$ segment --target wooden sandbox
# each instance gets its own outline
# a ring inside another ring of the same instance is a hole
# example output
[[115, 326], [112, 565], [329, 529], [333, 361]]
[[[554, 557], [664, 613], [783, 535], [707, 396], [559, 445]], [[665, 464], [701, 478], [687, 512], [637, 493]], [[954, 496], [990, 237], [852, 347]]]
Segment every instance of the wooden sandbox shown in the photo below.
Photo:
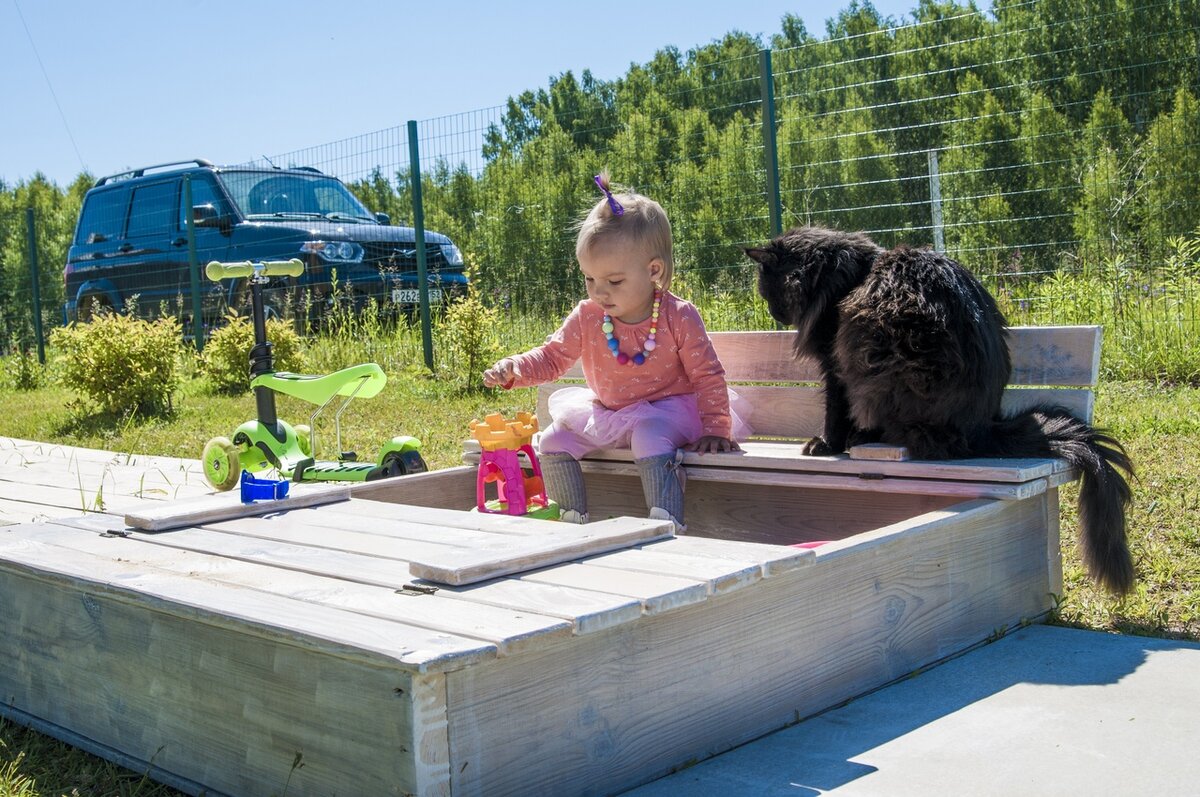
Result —
[[[0, 713], [197, 795], [599, 795], [619, 793], [852, 698], [1047, 612], [1061, 591], [1057, 487], [1076, 476], [1057, 460], [903, 461], [803, 456], [797, 440], [821, 430], [821, 400], [811, 364], [794, 362], [789, 332], [714, 333], [727, 373], [754, 407], [751, 422], [763, 437], [740, 452], [685, 456], [687, 536], [671, 536], [672, 524], [646, 520], [641, 485], [627, 451], [602, 452], [584, 461], [592, 523], [585, 526], [475, 513], [476, 467], [466, 466], [343, 488], [299, 484], [286, 501], [244, 508], [228, 493], [114, 514], [0, 526]], [[1096, 326], [1013, 329], [1013, 381], [1005, 406], [1052, 400], [1090, 420], [1101, 339]]]
[[[120, 517], [100, 516], [0, 528], [0, 700], [4, 714], [194, 794], [393, 794], [398, 795], [613, 794], [671, 772], [898, 678], [1045, 612], [1060, 589], [1056, 485], [1067, 477], [1053, 461], [992, 461], [990, 470], [951, 464], [892, 463], [887, 478], [868, 472], [880, 464], [814, 461], [785, 484], [691, 484], [687, 494], [688, 536], [637, 543], [670, 533], [658, 522], [619, 517], [592, 525], [626, 548], [537, 567], [563, 526], [545, 521], [473, 514], [475, 469], [468, 466], [364, 485], [323, 505], [155, 532], [129, 529]], [[408, 562], [526, 551], [535, 551], [526, 569], [473, 585], [451, 586], [413, 579]], [[630, 473], [598, 467], [587, 472], [593, 518], [644, 514], [640, 483]], [[833, 541], [813, 550], [780, 545], [815, 539]]]

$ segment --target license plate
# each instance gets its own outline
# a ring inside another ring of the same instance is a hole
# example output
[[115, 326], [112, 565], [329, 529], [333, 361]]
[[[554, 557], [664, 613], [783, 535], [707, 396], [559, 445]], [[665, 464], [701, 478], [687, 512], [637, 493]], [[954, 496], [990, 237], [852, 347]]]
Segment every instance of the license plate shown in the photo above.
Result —
[[[420, 299], [420, 291], [417, 289], [393, 289], [392, 294], [393, 302], [397, 304], [412, 304], [419, 303]], [[428, 295], [430, 304], [436, 304], [441, 302], [442, 298], [442, 290], [437, 288], [429, 288]]]

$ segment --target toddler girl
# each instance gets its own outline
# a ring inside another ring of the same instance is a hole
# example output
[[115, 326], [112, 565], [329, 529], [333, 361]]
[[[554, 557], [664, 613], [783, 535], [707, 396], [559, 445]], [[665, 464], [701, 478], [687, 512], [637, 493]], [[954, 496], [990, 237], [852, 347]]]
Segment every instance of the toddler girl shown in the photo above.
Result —
[[587, 500], [579, 459], [600, 448], [631, 448], [638, 468], [650, 517], [671, 520], [683, 530], [682, 446], [701, 453], [739, 450], [736, 440], [745, 438], [750, 429], [732, 413], [724, 374], [696, 307], [668, 293], [673, 269], [672, 240], [669, 222], [660, 204], [638, 193], [611, 193], [607, 173], [594, 178], [604, 195], [581, 223], [575, 250], [589, 298], [580, 302], [542, 347], [501, 360], [483, 374], [485, 386], [524, 387], [555, 381], [580, 358], [587, 388], [565, 388], [553, 393], [548, 404], [552, 422], [540, 437], [540, 462], [547, 492], [558, 504], [564, 521], [587, 523]]

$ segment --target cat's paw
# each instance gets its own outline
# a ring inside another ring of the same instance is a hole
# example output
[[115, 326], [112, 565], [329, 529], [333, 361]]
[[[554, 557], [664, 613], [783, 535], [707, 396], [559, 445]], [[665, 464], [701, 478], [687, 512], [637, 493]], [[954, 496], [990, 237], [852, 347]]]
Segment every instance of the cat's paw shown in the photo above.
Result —
[[804, 446], [801, 453], [806, 456], [826, 456], [833, 455], [835, 452], [831, 446], [827, 443], [823, 437], [817, 436], [809, 440]]

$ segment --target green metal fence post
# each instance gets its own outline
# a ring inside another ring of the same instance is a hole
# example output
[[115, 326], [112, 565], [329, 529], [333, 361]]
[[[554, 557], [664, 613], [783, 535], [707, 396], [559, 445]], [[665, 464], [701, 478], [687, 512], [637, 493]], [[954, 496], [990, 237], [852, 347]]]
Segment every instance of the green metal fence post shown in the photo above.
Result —
[[760, 52], [760, 62], [762, 105], [762, 126], [770, 231], [770, 236], [778, 236], [782, 231], [782, 212], [780, 190], [780, 180], [776, 141], [776, 117], [773, 74], [771, 62], [771, 51], [763, 48]]
[[417, 124], [415, 120], [409, 120], [407, 124], [410, 162], [410, 176], [412, 192], [413, 218], [416, 250], [423, 351], [426, 367], [432, 370], [434, 366], [428, 289], [425, 232], [418, 145]]
[[31, 284], [31, 296], [33, 325], [39, 363], [45, 364], [45, 355], [42, 323], [38, 265], [34, 208], [26, 208], [26, 219], [29, 253]]
[[200, 291], [199, 269], [196, 250], [194, 220], [192, 210], [193, 199], [190, 175], [185, 174], [183, 185], [186, 213], [186, 227], [189, 265], [194, 344], [198, 353], [202, 351], [204, 343], [202, 313], [202, 305]]

